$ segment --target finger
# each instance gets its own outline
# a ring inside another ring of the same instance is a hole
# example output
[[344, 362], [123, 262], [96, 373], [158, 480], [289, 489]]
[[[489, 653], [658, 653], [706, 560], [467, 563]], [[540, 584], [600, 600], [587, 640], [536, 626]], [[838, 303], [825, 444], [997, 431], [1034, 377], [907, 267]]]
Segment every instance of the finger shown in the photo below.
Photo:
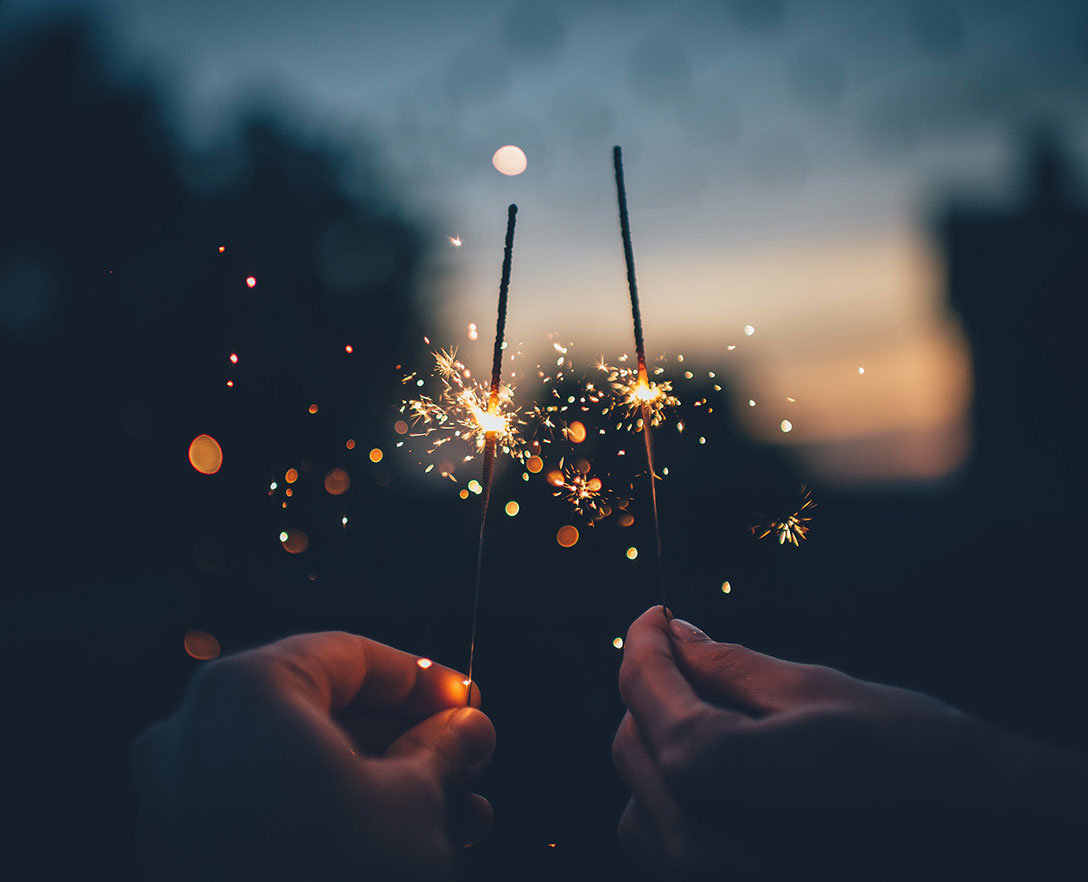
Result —
[[[330, 712], [338, 712], [354, 702], [368, 709], [388, 710], [415, 720], [422, 719], [443, 709], [465, 704], [467, 691], [462, 674], [433, 662], [421, 667], [419, 657], [363, 637], [342, 632], [325, 632], [293, 636], [236, 657], [238, 661], [270, 667], [282, 688], [289, 689]], [[473, 688], [473, 705], [479, 705], [479, 689]]]
[[617, 829], [617, 836], [621, 847], [629, 853], [639, 864], [649, 867], [656, 876], [663, 878], [669, 875], [668, 861], [657, 834], [652, 825], [634, 799], [630, 799], [621, 816]]
[[614, 765], [633, 798], [657, 830], [663, 835], [678, 828], [680, 821], [680, 812], [666, 783], [659, 766], [651, 755], [632, 715], [628, 712], [623, 717], [613, 742], [612, 753]]
[[494, 813], [490, 802], [484, 797], [476, 793], [469, 793], [465, 800], [463, 831], [463, 838], [466, 847], [474, 846], [484, 839], [491, 831], [494, 821]]
[[407, 731], [391, 745], [383, 756], [388, 759], [408, 759], [418, 764], [428, 776], [435, 778], [451, 796], [463, 794], [479, 780], [492, 756], [496, 741], [495, 731], [488, 717], [477, 709], [462, 707], [433, 715]]
[[[719, 643], [712, 640], [700, 629], [681, 619], [672, 619], [668, 625], [674, 656], [678, 667], [696, 689], [708, 697], [736, 705], [759, 714], [768, 714], [784, 710], [794, 705], [800, 697], [806, 697], [805, 680], [814, 678], [814, 671], [827, 670], [780, 660], [736, 644]], [[820, 685], [812, 682], [813, 689]]]
[[669, 742], [678, 725], [696, 718], [705, 706], [677, 666], [663, 608], [655, 606], [643, 613], [629, 628], [623, 650], [623, 658], [619, 675], [619, 689], [622, 699], [634, 718], [653, 752], [657, 755]]

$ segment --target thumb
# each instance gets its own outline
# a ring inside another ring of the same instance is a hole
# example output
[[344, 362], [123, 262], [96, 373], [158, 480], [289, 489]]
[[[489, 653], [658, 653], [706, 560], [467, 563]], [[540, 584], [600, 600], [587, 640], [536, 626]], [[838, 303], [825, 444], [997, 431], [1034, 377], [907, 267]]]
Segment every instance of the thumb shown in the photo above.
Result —
[[693, 686], [707, 697], [718, 699], [747, 710], [765, 714], [781, 710], [787, 703], [790, 690], [797, 682], [801, 666], [760, 653], [737, 644], [715, 642], [699, 628], [681, 619], [673, 618], [668, 625], [678, 666]]
[[468, 790], [482, 775], [494, 751], [496, 740], [495, 730], [489, 718], [476, 708], [462, 707], [440, 712], [424, 720], [400, 736], [383, 755], [387, 758], [406, 758], [415, 760], [429, 770], [450, 793], [462, 793]]

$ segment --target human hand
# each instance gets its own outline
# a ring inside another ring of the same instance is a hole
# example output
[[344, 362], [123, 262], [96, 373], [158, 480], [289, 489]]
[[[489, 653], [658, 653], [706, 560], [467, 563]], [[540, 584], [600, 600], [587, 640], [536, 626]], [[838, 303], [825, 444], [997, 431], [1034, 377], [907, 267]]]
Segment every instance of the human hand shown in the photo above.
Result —
[[[489, 831], [493, 816], [488, 800], [469, 791], [482, 775], [494, 751], [495, 732], [486, 715], [465, 705], [464, 675], [436, 664], [424, 669], [417, 665], [417, 657], [356, 635], [331, 632], [301, 635], [210, 663], [193, 678], [176, 713], [142, 733], [132, 747], [130, 763], [141, 811], [149, 873], [154, 880], [443, 880], [455, 877], [467, 846]], [[479, 705], [479, 689], [472, 685], [473, 705]]]
[[[632, 795], [619, 824], [620, 841], [663, 877], [692, 878], [745, 868], [765, 878], [768, 872], [826, 867], [842, 873], [864, 869], [877, 874], [959, 848], [976, 869], [981, 859], [998, 860], [1005, 850], [998, 829], [1024, 830], [1022, 823], [1000, 828], [993, 822], [1010, 820], [1017, 803], [1084, 805], [1084, 762], [1003, 732], [929, 697], [902, 689], [861, 681], [829, 668], [781, 661], [734, 644], [716, 643], [688, 622], [667, 619], [659, 606], [636, 619], [627, 634], [619, 683], [627, 710], [613, 743], [613, 761]], [[1018, 778], [1045, 785], [1029, 800], [1013, 781]], [[1079, 781], [1080, 790], [1060, 795], [1066, 779]], [[971, 851], [984, 838], [988, 847]]]

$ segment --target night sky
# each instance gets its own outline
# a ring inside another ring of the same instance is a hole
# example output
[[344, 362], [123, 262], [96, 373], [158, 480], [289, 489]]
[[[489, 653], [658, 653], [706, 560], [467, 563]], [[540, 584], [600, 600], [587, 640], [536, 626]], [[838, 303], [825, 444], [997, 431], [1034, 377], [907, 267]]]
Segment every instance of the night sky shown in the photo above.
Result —
[[[941, 258], [930, 236], [929, 221], [954, 197], [1003, 202], [1019, 193], [1024, 140], [1036, 124], [1058, 125], [1072, 155], [1088, 156], [1088, 18], [1076, 3], [984, 0], [805, 4], [780, 2], [408, 3], [156, 2], [129, 0], [70, 3], [8, 2], [9, 13], [47, 15], [68, 6], [88, 10], [115, 48], [111, 61], [120, 70], [152, 77], [166, 88], [180, 133], [198, 145], [229, 139], [233, 120], [253, 108], [270, 109], [305, 131], [331, 139], [377, 147], [385, 173], [404, 198], [465, 244], [446, 252], [432, 281], [431, 336], [462, 342], [468, 322], [484, 322], [494, 296], [506, 202], [517, 201], [522, 209], [509, 332], [529, 352], [542, 350], [549, 331], [576, 345], [584, 360], [630, 348], [608, 155], [613, 143], [624, 145], [649, 349], [656, 355], [687, 354], [734, 377], [741, 419], [759, 438], [797, 446], [823, 478], [838, 481], [938, 477], [954, 469], [965, 455], [970, 376], [962, 335], [945, 306]], [[527, 151], [528, 170], [516, 178], [501, 177], [489, 164], [493, 150], [512, 142]], [[788, 439], [776, 429], [787, 414], [796, 428]], [[487, 352], [467, 347], [465, 358], [486, 362]]]

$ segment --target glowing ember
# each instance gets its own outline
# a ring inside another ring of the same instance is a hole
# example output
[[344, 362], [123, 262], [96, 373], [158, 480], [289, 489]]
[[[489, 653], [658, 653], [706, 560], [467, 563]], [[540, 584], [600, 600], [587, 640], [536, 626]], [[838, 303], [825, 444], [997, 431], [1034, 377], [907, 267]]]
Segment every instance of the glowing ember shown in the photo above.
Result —
[[230, 353], [229, 359], [232, 364], [237, 364], [239, 359], [237, 353]]
[[636, 547], [629, 547], [626, 551], [626, 556], [628, 560], [635, 560], [638, 556], [638, 551]]
[[729, 594], [731, 591], [731, 586], [729, 580], [722, 583], [721, 589], [722, 593]]
[[610, 366], [602, 360], [597, 363], [597, 369], [606, 374], [607, 380], [614, 394], [613, 407], [621, 407], [625, 412], [624, 419], [628, 420], [628, 429], [641, 427], [640, 417], [644, 406], [648, 412], [651, 426], [656, 427], [665, 421], [667, 409], [680, 405], [680, 400], [671, 394], [672, 384], [667, 380], [659, 383], [649, 380], [646, 374], [635, 366]]
[[617, 636], [613, 639], [612, 644], [616, 649], [622, 649], [624, 645], [624, 641], [622, 637]]
[[320, 408], [315, 402], [308, 407], [308, 412], [312, 414], [316, 414]]
[[257, 280], [254, 276], [250, 276], [245, 279], [246, 286], [252, 289], [257, 285]]
[[458, 235], [453, 237], [447, 236], [447, 240], [452, 247], [461, 247], [462, 241]]
[[425, 670], [429, 668], [433, 665], [433, 661], [428, 658], [419, 658], [416, 663], [418, 667]]
[[345, 345], [344, 349], [347, 354], [352, 354], [354, 350], [353, 351], [353, 346], [350, 344], [346, 344], [348, 345]]

